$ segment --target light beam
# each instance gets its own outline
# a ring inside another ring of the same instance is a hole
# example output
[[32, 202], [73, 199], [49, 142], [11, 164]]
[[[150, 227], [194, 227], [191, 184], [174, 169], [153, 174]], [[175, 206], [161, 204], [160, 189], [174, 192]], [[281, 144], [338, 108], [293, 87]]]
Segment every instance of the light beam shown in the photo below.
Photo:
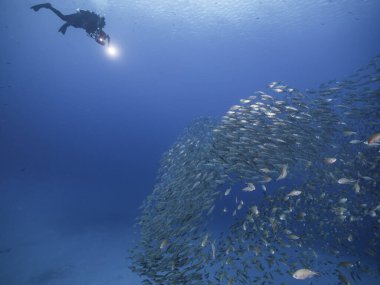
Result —
[[108, 56], [112, 58], [117, 58], [119, 54], [118, 50], [115, 46], [111, 45], [107, 47], [106, 50]]

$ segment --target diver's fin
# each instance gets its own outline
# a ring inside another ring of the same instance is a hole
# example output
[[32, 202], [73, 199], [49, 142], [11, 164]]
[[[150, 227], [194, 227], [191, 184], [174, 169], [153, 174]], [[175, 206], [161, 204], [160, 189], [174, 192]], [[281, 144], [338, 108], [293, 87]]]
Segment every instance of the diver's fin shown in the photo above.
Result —
[[60, 27], [59, 32], [62, 32], [60, 33], [65, 34], [67, 29], [70, 25], [69, 23], [66, 23], [64, 24]]
[[44, 3], [46, 4], [40, 4], [32, 6], [31, 9], [34, 9], [32, 10], [37, 11], [42, 8], [50, 8], [53, 6], [49, 3]]

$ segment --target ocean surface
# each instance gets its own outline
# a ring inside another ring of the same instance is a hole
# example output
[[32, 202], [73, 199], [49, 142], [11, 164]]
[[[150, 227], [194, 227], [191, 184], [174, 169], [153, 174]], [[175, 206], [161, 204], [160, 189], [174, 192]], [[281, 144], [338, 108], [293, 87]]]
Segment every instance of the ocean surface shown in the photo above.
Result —
[[93, 11], [106, 17], [105, 32], [110, 35], [113, 52], [106, 46], [99, 45], [81, 29], [69, 27], [63, 36], [58, 30], [64, 22], [46, 8], [34, 12], [30, 7], [43, 2], [27, 0], [0, 0], [1, 51], [0, 56], [0, 285], [31, 285], [245, 284], [356, 284], [375, 285], [380, 283], [380, 0], [225, 0], [217, 1], [195, 0], [89, 0], [49, 1], [64, 14], [75, 13], [77, 8]]

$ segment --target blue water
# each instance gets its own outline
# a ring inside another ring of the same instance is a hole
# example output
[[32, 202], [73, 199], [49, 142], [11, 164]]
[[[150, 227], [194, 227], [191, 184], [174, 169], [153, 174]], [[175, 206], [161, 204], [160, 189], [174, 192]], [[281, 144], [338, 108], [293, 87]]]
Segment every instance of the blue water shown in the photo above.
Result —
[[48, 284], [140, 284], [139, 277], [129, 270], [128, 250], [134, 237], [133, 222], [140, 212], [138, 208], [146, 196], [152, 192], [161, 156], [190, 122], [200, 116], [221, 116], [241, 98], [246, 98], [272, 81], [282, 81], [299, 89], [314, 88], [332, 79], [339, 80], [364, 65], [380, 51], [380, 0], [350, 0], [334, 1], [269, 0], [179, 1], [158, 0], [128, 1], [117, 0], [67, 1], [50, 1], [65, 14], [74, 13], [76, 7], [95, 11], [107, 17], [105, 31], [110, 34], [112, 44], [120, 51], [115, 59], [106, 54], [106, 48], [96, 44], [83, 30], [70, 28], [64, 36], [57, 31], [63, 22], [48, 10], [33, 11], [28, 7], [41, 2], [2, 0], [0, 4], [0, 28], [1, 34], [0, 75], [0, 285]]

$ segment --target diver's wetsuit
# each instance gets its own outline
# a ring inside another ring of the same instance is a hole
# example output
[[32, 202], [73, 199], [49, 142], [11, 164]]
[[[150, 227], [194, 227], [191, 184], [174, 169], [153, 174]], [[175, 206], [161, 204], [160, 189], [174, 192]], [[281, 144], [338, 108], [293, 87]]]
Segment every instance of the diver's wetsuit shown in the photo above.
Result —
[[110, 37], [101, 29], [105, 26], [105, 21], [104, 17], [101, 17], [93, 12], [81, 10], [78, 10], [76, 13], [67, 15], [62, 14], [59, 10], [55, 9], [50, 3], [41, 4], [35, 5], [30, 8], [36, 11], [42, 8], [50, 9], [53, 12], [66, 23], [61, 26], [59, 30], [64, 35], [69, 26], [72, 26], [76, 28], [82, 28], [93, 38], [100, 44], [104, 45], [106, 40], [110, 41]]

